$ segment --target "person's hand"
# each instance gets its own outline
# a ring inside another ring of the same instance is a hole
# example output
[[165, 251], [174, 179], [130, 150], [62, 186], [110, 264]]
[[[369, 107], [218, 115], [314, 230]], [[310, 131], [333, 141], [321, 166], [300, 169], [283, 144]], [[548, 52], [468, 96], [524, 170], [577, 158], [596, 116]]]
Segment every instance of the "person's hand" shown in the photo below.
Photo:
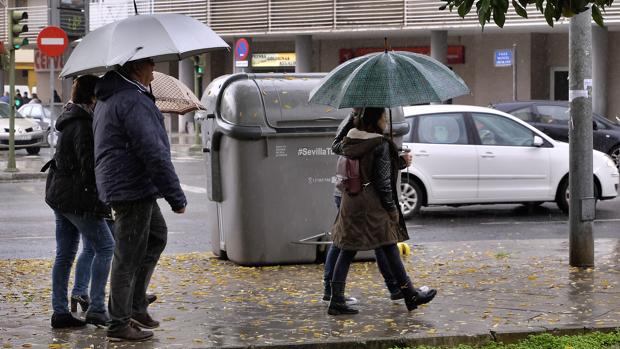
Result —
[[407, 152], [401, 155], [401, 156], [405, 162], [406, 166], [409, 167], [411, 165], [413, 157], [410, 152]]
[[180, 209], [173, 211], [178, 214], [182, 214], [185, 213], [186, 208], [185, 206]]

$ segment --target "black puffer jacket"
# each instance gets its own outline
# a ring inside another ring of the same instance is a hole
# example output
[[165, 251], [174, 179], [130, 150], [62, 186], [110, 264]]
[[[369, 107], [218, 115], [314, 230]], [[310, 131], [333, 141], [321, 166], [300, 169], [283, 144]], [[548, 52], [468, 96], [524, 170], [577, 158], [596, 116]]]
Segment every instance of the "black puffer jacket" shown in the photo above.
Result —
[[[373, 180], [374, 184], [378, 191], [383, 205], [388, 212], [396, 210], [397, 197], [396, 190], [391, 188], [391, 170], [390, 156], [397, 153], [396, 145], [391, 141], [386, 141], [374, 150], [374, 158], [377, 160], [374, 168]], [[352, 113], [342, 121], [338, 128], [336, 136], [332, 144], [332, 151], [338, 155], [343, 156], [344, 139], [347, 135], [354, 128], [354, 113]], [[407, 167], [405, 160], [401, 157], [397, 156], [398, 162], [398, 166], [397, 170], [403, 169]], [[335, 196], [341, 196], [342, 194], [336, 187], [335, 192]]]
[[142, 199], [163, 197], [170, 205], [174, 212], [186, 206], [187, 202], [171, 160], [170, 146], [164, 124], [163, 116], [155, 104], [154, 97], [139, 84], [124, 77], [114, 70], [105, 74], [98, 82], [95, 89], [97, 100], [94, 117], [95, 152], [96, 166], [95, 170], [100, 197], [106, 203], [121, 201], [133, 201]]
[[56, 129], [60, 132], [56, 152], [53, 159], [49, 162], [49, 174], [47, 178], [45, 199], [47, 204], [54, 209], [64, 213], [85, 214], [91, 214], [103, 217], [110, 217], [110, 209], [98, 199], [94, 169], [95, 165], [94, 156], [94, 146], [92, 124], [92, 115], [85, 107], [75, 104], [68, 104], [56, 123]]

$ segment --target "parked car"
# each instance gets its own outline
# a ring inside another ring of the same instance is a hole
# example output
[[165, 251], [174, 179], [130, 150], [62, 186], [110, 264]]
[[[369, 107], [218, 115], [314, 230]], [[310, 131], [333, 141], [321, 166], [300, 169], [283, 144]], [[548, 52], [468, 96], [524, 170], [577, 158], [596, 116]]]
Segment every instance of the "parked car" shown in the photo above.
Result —
[[51, 128], [52, 122], [51, 120], [52, 116], [51, 110], [42, 104], [38, 103], [27, 103], [22, 106], [18, 109], [19, 113], [28, 118], [33, 119], [38, 122], [42, 129], [48, 130], [47, 146], [55, 146], [55, 141], [58, 137], [57, 136], [57, 132]]
[[[17, 111], [15, 112], [15, 149], [25, 149], [30, 155], [39, 154], [40, 148], [47, 145], [48, 130], [44, 129], [34, 120], [26, 118]], [[9, 104], [0, 101], [0, 149], [8, 149], [9, 145]]]
[[[569, 116], [569, 103], [566, 101], [520, 101], [516, 102], [496, 103], [490, 106], [513, 115], [537, 128], [557, 141], [568, 142], [569, 131], [568, 126]], [[620, 167], [620, 125], [616, 122], [610, 120], [600, 115], [593, 113], [593, 148], [609, 155], [614, 161], [617, 167]]]
[[[554, 200], [562, 211], [568, 212], [568, 191], [569, 149], [568, 144], [556, 141], [532, 126], [511, 115], [495, 109], [462, 105], [427, 105], [402, 108], [411, 128], [403, 141], [405, 146], [412, 149], [413, 164], [401, 173], [401, 206], [406, 219], [414, 216], [422, 206], [437, 205], [449, 205], [456, 206], [472, 204], [508, 203], [537, 205]], [[617, 197], [619, 173], [612, 159], [604, 153], [593, 150], [594, 188], [595, 197], [601, 201]]]

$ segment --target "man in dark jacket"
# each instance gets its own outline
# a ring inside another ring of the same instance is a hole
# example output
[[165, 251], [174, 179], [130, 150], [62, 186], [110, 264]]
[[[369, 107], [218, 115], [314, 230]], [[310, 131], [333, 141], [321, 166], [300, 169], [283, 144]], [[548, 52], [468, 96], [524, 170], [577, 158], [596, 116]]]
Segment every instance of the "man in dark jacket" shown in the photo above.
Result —
[[153, 62], [150, 58], [126, 63], [119, 71], [108, 72], [97, 85], [95, 92], [98, 102], [95, 110], [94, 125], [96, 172], [97, 186], [102, 200], [111, 205], [115, 220], [115, 232], [116, 246], [112, 265], [109, 310], [111, 321], [107, 334], [109, 341], [139, 341], [151, 338], [154, 333], [138, 329], [151, 329], [159, 327], [159, 322], [152, 319], [147, 311], [146, 292], [152, 273], [167, 242], [167, 228], [156, 199], [163, 197], [175, 213], [185, 213], [186, 199], [171, 161], [170, 149], [162, 113], [156, 108], [154, 96], [146, 90], [153, 78]]

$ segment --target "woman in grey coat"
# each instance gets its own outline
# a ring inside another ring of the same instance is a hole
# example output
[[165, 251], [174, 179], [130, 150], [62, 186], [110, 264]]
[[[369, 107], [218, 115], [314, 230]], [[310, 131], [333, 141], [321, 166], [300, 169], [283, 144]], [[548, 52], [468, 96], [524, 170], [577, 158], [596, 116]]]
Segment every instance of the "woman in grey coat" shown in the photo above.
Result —
[[396, 243], [409, 239], [403, 216], [398, 203], [396, 185], [401, 164], [397, 148], [393, 142], [382, 136], [388, 124], [384, 108], [365, 108], [363, 115], [355, 119], [355, 127], [349, 131], [342, 144], [342, 154], [347, 157], [359, 160], [362, 183], [362, 191], [356, 194], [343, 193], [342, 202], [333, 230], [333, 244], [342, 250], [336, 263], [331, 284], [332, 295], [328, 311], [329, 315], [356, 314], [357, 310], [350, 307], [345, 303], [344, 292], [349, 267], [357, 251], [370, 250], [381, 250], [387, 257], [391, 270], [401, 289], [408, 310], [414, 310], [418, 305], [430, 302], [436, 294], [436, 290], [432, 289], [423, 290], [414, 288], [403, 266]]

